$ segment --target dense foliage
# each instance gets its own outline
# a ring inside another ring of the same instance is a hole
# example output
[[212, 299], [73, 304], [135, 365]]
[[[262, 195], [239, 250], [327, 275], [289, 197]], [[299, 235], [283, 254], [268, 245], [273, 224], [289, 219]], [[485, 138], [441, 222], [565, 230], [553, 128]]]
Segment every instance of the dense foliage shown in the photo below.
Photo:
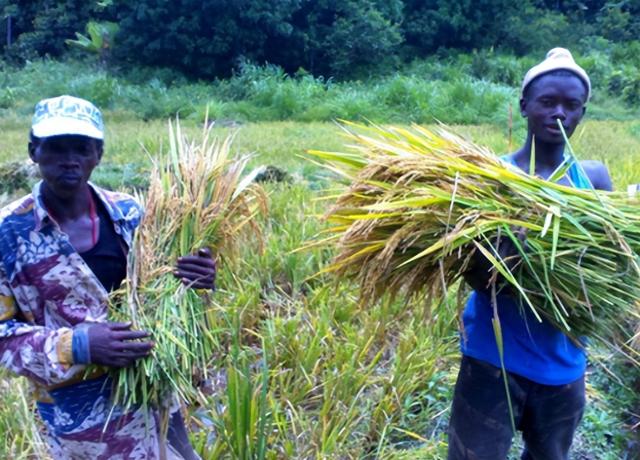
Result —
[[92, 19], [101, 19], [103, 11], [98, 2], [92, 1], [86, 2], [75, 0], [64, 0], [60, 1], [46, 0], [37, 1], [27, 0], [0, 0], [0, 11], [2, 11], [2, 35], [5, 39], [3, 49], [6, 56], [15, 59], [29, 59], [39, 55], [48, 55], [57, 56], [61, 54], [67, 49], [64, 39], [73, 38], [76, 31], [83, 31], [87, 22]]
[[118, 63], [174, 68], [192, 77], [205, 78], [230, 75], [239, 63], [247, 60], [261, 64], [267, 62], [278, 65], [289, 73], [304, 69], [312, 74], [342, 78], [362, 77], [393, 68], [395, 64], [418, 57], [430, 56], [445, 49], [468, 51], [476, 49], [492, 49], [521, 55], [544, 51], [554, 46], [563, 45], [585, 52], [599, 47], [608, 42], [633, 42], [640, 30], [640, 3], [628, 0], [525, 0], [518, 2], [503, 0], [424, 1], [414, 0], [249, 0], [104, 0], [100, 1], [62, 0], [0, 0], [2, 49], [5, 56], [24, 61], [36, 55], [58, 57], [66, 52], [65, 40], [75, 38], [75, 32], [83, 32], [88, 21], [116, 21], [120, 26], [113, 57]]

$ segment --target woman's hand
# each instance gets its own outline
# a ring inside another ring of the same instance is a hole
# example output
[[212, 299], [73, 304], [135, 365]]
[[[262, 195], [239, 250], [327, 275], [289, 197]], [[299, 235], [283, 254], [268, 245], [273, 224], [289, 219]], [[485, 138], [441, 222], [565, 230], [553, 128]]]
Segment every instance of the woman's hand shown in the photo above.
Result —
[[174, 275], [182, 281], [186, 286], [198, 289], [204, 289], [215, 290], [216, 270], [216, 263], [212, 256], [210, 249], [206, 248], [197, 250], [197, 254], [185, 256], [178, 258]]
[[89, 362], [95, 364], [113, 367], [126, 367], [131, 365], [137, 360], [148, 356], [155, 344], [150, 341], [138, 341], [150, 337], [150, 332], [135, 330], [131, 330], [132, 323], [107, 322], [103, 323], [83, 324], [88, 340]]

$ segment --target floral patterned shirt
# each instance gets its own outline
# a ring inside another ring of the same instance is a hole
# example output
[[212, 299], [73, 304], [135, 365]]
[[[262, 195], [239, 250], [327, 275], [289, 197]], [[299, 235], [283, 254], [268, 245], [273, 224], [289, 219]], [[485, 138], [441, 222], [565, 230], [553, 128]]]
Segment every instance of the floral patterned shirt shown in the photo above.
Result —
[[[107, 291], [70, 243], [67, 236], [47, 211], [42, 200], [41, 183], [37, 183], [31, 194], [3, 208], [0, 213], [0, 364], [15, 373], [27, 377], [39, 386], [46, 388], [79, 379], [86, 366], [73, 362], [72, 341], [75, 326], [86, 321], [98, 322], [107, 320]], [[134, 231], [142, 218], [142, 208], [134, 198], [126, 194], [107, 191], [90, 184], [97, 197], [101, 200], [110, 216], [115, 229], [127, 246], [131, 246]]]

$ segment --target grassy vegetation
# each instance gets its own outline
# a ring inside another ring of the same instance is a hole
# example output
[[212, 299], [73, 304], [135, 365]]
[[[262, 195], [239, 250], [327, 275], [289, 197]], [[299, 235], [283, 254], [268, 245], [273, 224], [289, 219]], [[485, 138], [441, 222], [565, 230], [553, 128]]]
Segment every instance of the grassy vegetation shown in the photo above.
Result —
[[[457, 368], [456, 312], [449, 308], [437, 317], [426, 317], [423, 303], [382, 302], [365, 309], [358, 307], [356, 286], [313, 276], [332, 256], [325, 250], [293, 252], [324, 226], [312, 216], [325, 213], [327, 202], [317, 200], [319, 190], [333, 185], [333, 179], [301, 157], [306, 149], [336, 150], [343, 142], [338, 127], [331, 123], [268, 122], [243, 124], [236, 134], [235, 151], [254, 154], [252, 163], [278, 166], [291, 176], [291, 182], [265, 183], [270, 199], [269, 213], [258, 220], [266, 236], [261, 252], [256, 241], [246, 241], [235, 264], [222, 264], [212, 327], [219, 340], [206, 385], [211, 391], [206, 405], [191, 408], [192, 439], [204, 458], [255, 458], [263, 450], [266, 458], [322, 458], [441, 459], [446, 455], [446, 431], [449, 402]], [[638, 420], [637, 376], [626, 365], [595, 350], [589, 372], [588, 408], [575, 442], [573, 459], [609, 460], [638, 458], [632, 442], [638, 434], [630, 429]], [[109, 187], [140, 187], [151, 156], [167, 144], [165, 121], [142, 121], [121, 111], [107, 112], [106, 154], [94, 180]], [[640, 181], [640, 169], [633, 158], [640, 149], [640, 122], [589, 121], [575, 137], [574, 146], [581, 158], [600, 158], [609, 165], [616, 188]], [[37, 427], [32, 421], [33, 407], [23, 399], [24, 386], [20, 379], [0, 387], [3, 404], [0, 408], [0, 458], [46, 458], [37, 450]], [[0, 118], [0, 163], [25, 159], [29, 117], [16, 110]], [[506, 122], [495, 125], [460, 126], [458, 130], [499, 153], [510, 150]], [[201, 132], [200, 120], [190, 119], [182, 127], [192, 134]], [[517, 121], [511, 146], [517, 146], [523, 135], [523, 125]], [[235, 128], [221, 127], [214, 130], [222, 136]]]
[[[329, 121], [337, 118], [400, 123], [432, 123], [436, 120], [450, 124], [490, 123], [506, 125], [511, 107], [517, 115], [519, 88], [524, 72], [543, 57], [518, 57], [485, 51], [472, 54], [452, 54], [415, 62], [397, 72], [379, 75], [362, 81], [336, 81], [313, 76], [302, 71], [290, 76], [277, 66], [242, 63], [230, 79], [209, 81], [191, 81], [172, 70], [136, 68], [124, 70], [114, 69], [106, 70], [98, 65], [79, 61], [61, 62], [44, 59], [28, 62], [24, 67], [0, 66], [0, 117], [5, 118], [30, 114], [35, 103], [43, 97], [67, 93], [89, 99], [102, 108], [132, 114], [145, 120], [163, 119], [179, 113], [182, 118], [203, 121], [208, 107], [210, 117], [227, 123], [289, 120], [306, 122]], [[593, 98], [590, 104], [591, 115], [598, 119], [632, 119], [637, 117], [640, 98], [639, 64], [632, 52], [628, 55], [593, 50], [577, 58], [591, 76], [593, 83]]]

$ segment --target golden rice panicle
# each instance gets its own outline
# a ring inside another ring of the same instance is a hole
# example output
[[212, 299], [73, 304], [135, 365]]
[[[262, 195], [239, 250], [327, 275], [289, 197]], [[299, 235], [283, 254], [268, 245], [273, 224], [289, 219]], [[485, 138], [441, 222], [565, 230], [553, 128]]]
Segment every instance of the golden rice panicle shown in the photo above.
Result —
[[[637, 321], [640, 315], [636, 299], [640, 298], [640, 215], [637, 211], [637, 202], [623, 193], [598, 192], [559, 185], [556, 180], [565, 175], [570, 164], [566, 161], [548, 181], [532, 176], [504, 162], [491, 152], [452, 133], [443, 126], [431, 129], [415, 126], [410, 129], [346, 124], [343, 131], [349, 143], [345, 152], [308, 152], [341, 177], [348, 185], [325, 216], [331, 225], [320, 244], [335, 244], [337, 252], [333, 262], [322, 271], [358, 280], [362, 305], [374, 302], [384, 295], [396, 295], [441, 297], [463, 274], [478, 250], [490, 263], [494, 274], [500, 274], [537, 321], [547, 320], [579, 343], [579, 337], [586, 335], [626, 351], [631, 350], [629, 319]], [[499, 256], [498, 245], [506, 240], [512, 243], [518, 254], [515, 264], [509, 264]], [[526, 245], [517, 238], [516, 230], [526, 234]]]
[[[261, 241], [260, 227], [255, 222], [255, 214], [266, 211], [266, 197], [262, 188], [253, 182], [254, 173], [245, 174], [248, 157], [233, 158], [230, 152], [232, 136], [218, 142], [211, 135], [211, 128], [206, 128], [197, 142], [182, 135], [180, 123], [169, 124], [169, 151], [155, 158], [149, 188], [145, 198], [145, 215], [136, 233], [134, 245], [129, 256], [128, 279], [125, 285], [127, 305], [111, 305], [112, 318], [132, 321], [136, 328], [150, 331], [155, 345], [151, 357], [139, 361], [133, 366], [115, 371], [116, 388], [115, 401], [128, 407], [138, 405], [160, 407], [165, 417], [173, 394], [186, 401], [193, 401], [199, 397], [194, 380], [194, 372], [206, 373], [216, 342], [207, 320], [210, 308], [208, 294], [186, 288], [172, 275], [178, 257], [195, 253], [199, 248], [210, 247], [216, 259], [232, 260], [237, 243], [251, 231]], [[114, 293], [113, 299], [124, 297]], [[224, 268], [232, 269], [233, 262]]]

